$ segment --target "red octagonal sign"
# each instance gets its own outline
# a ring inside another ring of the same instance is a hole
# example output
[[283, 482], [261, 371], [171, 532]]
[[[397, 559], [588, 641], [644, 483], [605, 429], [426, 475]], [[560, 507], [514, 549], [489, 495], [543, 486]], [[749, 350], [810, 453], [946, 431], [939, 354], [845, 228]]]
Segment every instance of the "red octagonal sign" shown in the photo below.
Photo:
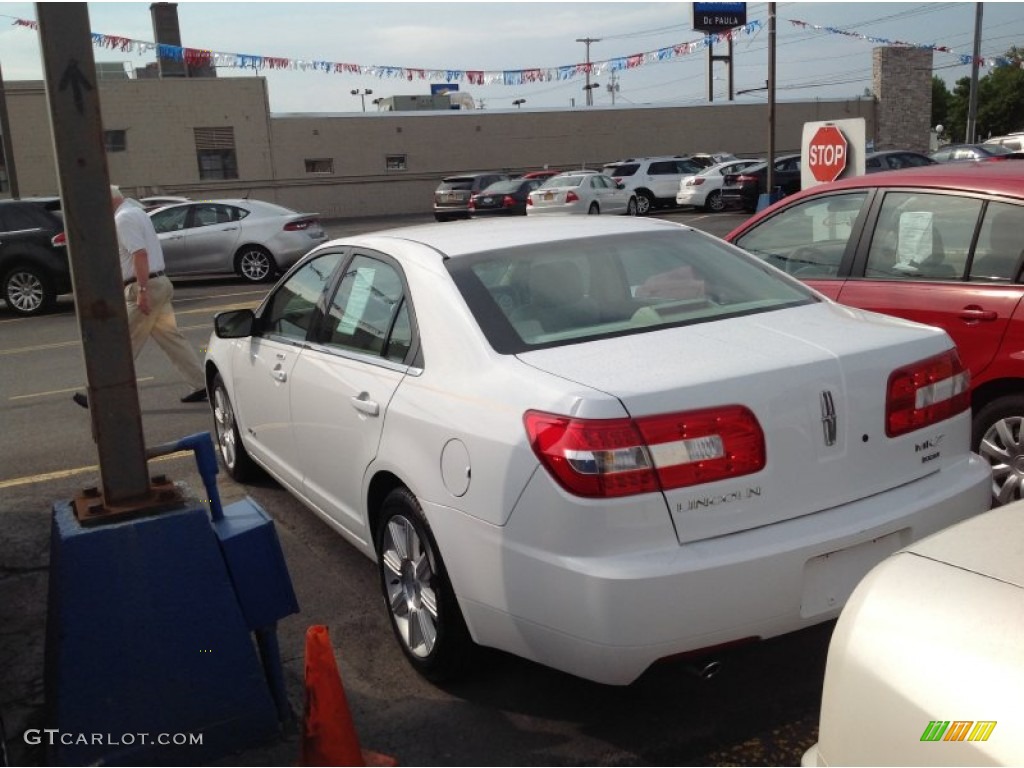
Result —
[[817, 182], [830, 182], [836, 180], [846, 167], [848, 155], [848, 142], [837, 126], [827, 125], [818, 128], [809, 143], [808, 152], [808, 168]]

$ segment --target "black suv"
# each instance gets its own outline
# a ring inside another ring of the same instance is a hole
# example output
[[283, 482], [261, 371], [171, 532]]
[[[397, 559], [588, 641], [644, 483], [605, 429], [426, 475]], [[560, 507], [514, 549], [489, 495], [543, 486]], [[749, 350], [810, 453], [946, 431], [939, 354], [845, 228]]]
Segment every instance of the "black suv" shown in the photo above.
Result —
[[[762, 162], [736, 173], [726, 175], [720, 197], [727, 207], [741, 206], [745, 212], [755, 212], [761, 194], [767, 193], [767, 162]], [[801, 190], [801, 154], [791, 154], [774, 158], [773, 167], [773, 186], [785, 196]]]
[[18, 315], [35, 315], [49, 310], [55, 303], [57, 296], [72, 290], [67, 250], [63, 245], [54, 245], [53, 238], [64, 231], [60, 197], [0, 199], [0, 298], [4, 299], [9, 309]]
[[433, 208], [436, 221], [446, 221], [457, 218], [469, 219], [470, 215], [469, 202], [473, 195], [479, 193], [495, 182], [509, 180], [509, 173], [493, 172], [476, 172], [450, 175], [443, 179], [435, 191]]

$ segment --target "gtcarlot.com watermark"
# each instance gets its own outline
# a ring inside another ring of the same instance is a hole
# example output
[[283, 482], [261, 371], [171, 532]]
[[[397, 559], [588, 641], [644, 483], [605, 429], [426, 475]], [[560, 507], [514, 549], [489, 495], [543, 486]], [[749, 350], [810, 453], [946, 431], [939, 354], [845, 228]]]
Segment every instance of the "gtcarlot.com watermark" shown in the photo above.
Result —
[[29, 745], [102, 746], [124, 746], [147, 745], [176, 746], [201, 746], [203, 742], [203, 733], [151, 733], [145, 732], [116, 734], [112, 733], [79, 733], [67, 732], [56, 729], [27, 729], [24, 733], [24, 741]]

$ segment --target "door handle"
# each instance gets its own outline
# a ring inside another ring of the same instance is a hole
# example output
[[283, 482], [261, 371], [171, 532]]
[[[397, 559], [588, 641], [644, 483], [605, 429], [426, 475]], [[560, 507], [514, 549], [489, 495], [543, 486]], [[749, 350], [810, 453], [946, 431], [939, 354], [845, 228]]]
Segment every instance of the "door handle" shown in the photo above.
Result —
[[235, 231], [239, 229], [236, 225], [231, 227], [226, 227], [221, 230], [222, 231], [226, 232], [227, 231]]
[[961, 310], [959, 314], [960, 319], [969, 322], [991, 322], [997, 320], [998, 316], [997, 312], [990, 310], [985, 310], [979, 306], [975, 305], [969, 305]]
[[282, 383], [287, 381], [287, 374], [279, 364], [271, 371], [271, 376], [277, 381], [282, 382]]
[[379, 416], [380, 408], [378, 403], [369, 399], [368, 393], [362, 392], [359, 396], [350, 398], [350, 401], [356, 410], [369, 416]]

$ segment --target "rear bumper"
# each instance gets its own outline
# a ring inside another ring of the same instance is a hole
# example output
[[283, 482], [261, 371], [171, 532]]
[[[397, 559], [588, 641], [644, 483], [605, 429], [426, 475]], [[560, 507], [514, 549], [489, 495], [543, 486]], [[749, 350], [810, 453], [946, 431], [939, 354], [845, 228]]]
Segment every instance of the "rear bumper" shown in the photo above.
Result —
[[751, 637], [769, 638], [835, 618], [860, 578], [894, 550], [988, 508], [990, 501], [990, 471], [987, 463], [972, 454], [970, 458], [913, 483], [840, 507], [748, 531], [680, 545], [674, 539], [661, 546], [621, 555], [580, 556], [571, 554], [572, 542], [559, 542], [554, 534], [542, 549], [534, 527], [558, 514], [560, 501], [536, 486], [549, 482], [535, 476], [504, 529], [491, 526], [449, 508], [425, 504], [470, 631], [478, 643], [502, 649], [590, 680], [611, 684], [629, 684], [659, 659]]

